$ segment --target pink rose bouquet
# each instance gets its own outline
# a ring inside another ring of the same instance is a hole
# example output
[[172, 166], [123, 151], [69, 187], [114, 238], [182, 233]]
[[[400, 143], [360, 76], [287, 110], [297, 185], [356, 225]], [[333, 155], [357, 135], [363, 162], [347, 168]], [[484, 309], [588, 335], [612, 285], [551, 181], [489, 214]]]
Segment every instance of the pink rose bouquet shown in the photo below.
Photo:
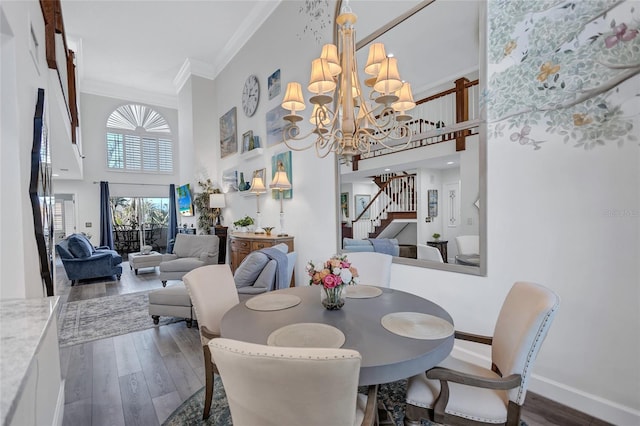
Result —
[[321, 285], [326, 289], [330, 289], [346, 285], [357, 284], [358, 271], [348, 260], [346, 255], [334, 255], [328, 260], [323, 262], [315, 261], [309, 261], [306, 267], [306, 270], [310, 278], [310, 284], [315, 285]]

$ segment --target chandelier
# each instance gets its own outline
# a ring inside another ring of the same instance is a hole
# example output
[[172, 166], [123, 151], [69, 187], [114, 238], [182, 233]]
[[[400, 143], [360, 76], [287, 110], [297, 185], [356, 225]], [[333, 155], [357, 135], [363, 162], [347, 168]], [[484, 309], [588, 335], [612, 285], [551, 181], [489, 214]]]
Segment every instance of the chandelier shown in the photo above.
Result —
[[[296, 113], [306, 109], [300, 82], [289, 82], [281, 106], [291, 113], [282, 118], [289, 122], [283, 132], [284, 143], [291, 149], [299, 151], [315, 147], [317, 156], [323, 158], [333, 151], [348, 162], [355, 155], [370, 153], [372, 145], [379, 144], [388, 149], [398, 149], [406, 147], [411, 141], [411, 132], [407, 124], [412, 117], [405, 113], [415, 107], [410, 84], [401, 80], [398, 70], [397, 59], [386, 55], [384, 45], [376, 42], [370, 46], [367, 63], [363, 71], [370, 76], [364, 83], [370, 88], [368, 96], [364, 95], [357, 68], [355, 44], [355, 30], [356, 16], [347, 4], [336, 19], [338, 27], [340, 49], [334, 44], [324, 44], [320, 57], [312, 61], [310, 81], [307, 88], [313, 95], [308, 101], [314, 106], [309, 120], [313, 127], [309, 133], [302, 135], [298, 123], [304, 118]], [[307, 146], [299, 147], [293, 146], [291, 142], [304, 140], [314, 135], [315, 139]], [[397, 141], [406, 138], [406, 142], [388, 145], [389, 141]]]

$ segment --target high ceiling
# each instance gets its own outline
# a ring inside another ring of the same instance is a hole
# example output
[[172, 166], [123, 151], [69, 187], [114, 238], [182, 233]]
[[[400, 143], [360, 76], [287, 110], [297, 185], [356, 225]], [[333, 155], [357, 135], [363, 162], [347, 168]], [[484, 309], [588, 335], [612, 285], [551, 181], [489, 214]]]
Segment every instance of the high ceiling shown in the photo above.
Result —
[[170, 106], [176, 94], [174, 80], [187, 58], [200, 66], [200, 72], [214, 76], [225, 65], [269, 15], [278, 4], [280, 0], [248, 0], [166, 1], [62, 0], [63, 17], [68, 38], [78, 53], [78, 65], [81, 91], [92, 93], [111, 92], [117, 94], [124, 90], [130, 95], [156, 94], [160, 104]]

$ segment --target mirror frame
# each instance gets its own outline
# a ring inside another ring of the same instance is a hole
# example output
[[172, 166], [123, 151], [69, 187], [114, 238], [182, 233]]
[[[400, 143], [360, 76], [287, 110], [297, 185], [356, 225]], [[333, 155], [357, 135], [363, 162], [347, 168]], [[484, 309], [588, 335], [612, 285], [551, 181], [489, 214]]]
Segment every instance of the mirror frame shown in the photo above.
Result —
[[[480, 104], [479, 116], [480, 120], [478, 133], [479, 141], [479, 198], [480, 202], [479, 213], [480, 264], [478, 267], [436, 262], [418, 259], [398, 257], [393, 256], [393, 263], [404, 265], [482, 276], [487, 276], [487, 136], [486, 109]], [[486, 88], [487, 64], [486, 60], [487, 30], [487, 7], [486, 2], [479, 1], [479, 53], [478, 58], [479, 90], [483, 94]], [[422, 10], [437, 0], [425, 0], [382, 26], [367, 36], [356, 42], [356, 51], [367, 46], [368, 44]], [[339, 157], [335, 156], [336, 165], [335, 169], [336, 217], [337, 252], [342, 254], [342, 236], [340, 203], [341, 183]], [[334, 45], [338, 43], [338, 29], [335, 23], [342, 7], [343, 0], [337, 0], [334, 13], [333, 40]]]

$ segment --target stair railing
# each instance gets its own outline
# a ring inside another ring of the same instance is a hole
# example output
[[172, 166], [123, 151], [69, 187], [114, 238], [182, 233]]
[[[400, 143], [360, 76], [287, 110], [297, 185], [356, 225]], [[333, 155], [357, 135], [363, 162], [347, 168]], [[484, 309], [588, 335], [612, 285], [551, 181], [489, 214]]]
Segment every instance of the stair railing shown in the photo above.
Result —
[[379, 190], [358, 216], [352, 221], [353, 239], [363, 239], [368, 237], [387, 218], [389, 213], [394, 212], [415, 212], [417, 208], [416, 195], [415, 174], [406, 174], [401, 176], [391, 175], [385, 175], [381, 176], [383, 183]]

